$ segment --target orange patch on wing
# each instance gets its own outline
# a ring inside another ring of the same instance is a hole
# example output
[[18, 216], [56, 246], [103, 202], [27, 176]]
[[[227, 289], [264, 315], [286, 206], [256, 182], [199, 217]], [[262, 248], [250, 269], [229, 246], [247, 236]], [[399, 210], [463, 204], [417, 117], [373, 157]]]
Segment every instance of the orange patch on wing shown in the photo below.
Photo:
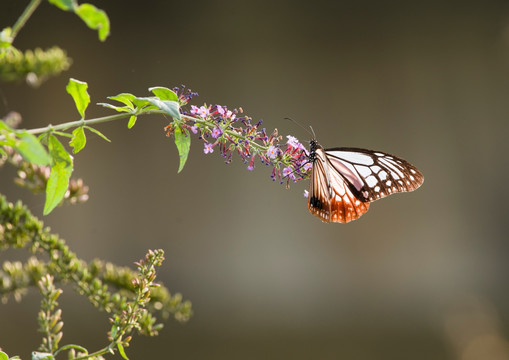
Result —
[[328, 220], [332, 222], [347, 223], [357, 219], [369, 210], [369, 203], [360, 201], [352, 194], [348, 188], [346, 192], [343, 196], [337, 195], [331, 199], [330, 204], [330, 220]]

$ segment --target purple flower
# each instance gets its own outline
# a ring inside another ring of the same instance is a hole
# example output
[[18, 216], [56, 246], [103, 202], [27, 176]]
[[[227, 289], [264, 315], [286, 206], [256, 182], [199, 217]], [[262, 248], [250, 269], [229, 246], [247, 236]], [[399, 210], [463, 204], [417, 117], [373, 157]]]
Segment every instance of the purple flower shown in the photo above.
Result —
[[[220, 153], [227, 163], [231, 162], [233, 153], [237, 153], [246, 164], [249, 171], [253, 171], [255, 167], [254, 162], [255, 158], [259, 158], [264, 165], [272, 165], [271, 178], [287, 184], [291, 181], [298, 181], [309, 177], [313, 165], [309, 161], [309, 155], [305, 148], [295, 136], [287, 136], [286, 146], [276, 130], [268, 135], [265, 128], [261, 128], [262, 120], [253, 124], [253, 119], [245, 114], [242, 108], [230, 110], [225, 106], [216, 104], [208, 106], [205, 104], [201, 106], [189, 105], [188, 110], [183, 109], [185, 127], [205, 142], [203, 150], [205, 154], [213, 153], [217, 144]], [[181, 105], [185, 105], [189, 99], [197, 95], [186, 88], [182, 87], [176, 89]], [[169, 137], [181, 123], [175, 122], [164, 127]]]
[[254, 164], [255, 156], [254, 154], [251, 158], [249, 166], [246, 168], [250, 171], [254, 170]]
[[223, 133], [220, 128], [215, 127], [212, 131], [211, 136], [215, 139], [216, 139]]
[[287, 144], [293, 147], [298, 147], [298, 146], [300, 143], [296, 137], [289, 135], [287, 135]]
[[304, 193], [303, 194], [305, 198], [308, 198], [309, 196], [309, 194], [308, 190], [304, 190]]
[[300, 143], [296, 137], [289, 135], [288, 134], [287, 139], [288, 139], [287, 144], [292, 147], [299, 149], [306, 150], [304, 146]]
[[213, 144], [209, 143], [205, 143], [204, 149], [204, 153], [206, 154], [211, 153], [214, 151], [213, 146]]
[[277, 147], [270, 145], [267, 151], [267, 157], [271, 159], [275, 159], [277, 155]]
[[285, 167], [283, 170], [283, 177], [285, 177], [289, 176], [292, 172], [292, 168], [288, 167]]
[[209, 114], [210, 113], [208, 108], [204, 106], [201, 106], [196, 113], [201, 117], [204, 119], [206, 119]]

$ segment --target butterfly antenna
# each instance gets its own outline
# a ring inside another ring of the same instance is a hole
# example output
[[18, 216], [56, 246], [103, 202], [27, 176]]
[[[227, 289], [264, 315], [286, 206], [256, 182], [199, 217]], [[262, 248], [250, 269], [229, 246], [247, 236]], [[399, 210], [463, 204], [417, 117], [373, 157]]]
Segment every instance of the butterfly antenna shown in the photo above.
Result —
[[312, 133], [313, 139], [316, 139], [316, 136], [314, 131], [311, 125], [309, 126]]
[[311, 131], [311, 132], [305, 127], [301, 124], [293, 119], [288, 117], [283, 118], [292, 122], [297, 125], [303, 129], [309, 134], [311, 135], [314, 140], [315, 137], [314, 132], [311, 126], [310, 125]]

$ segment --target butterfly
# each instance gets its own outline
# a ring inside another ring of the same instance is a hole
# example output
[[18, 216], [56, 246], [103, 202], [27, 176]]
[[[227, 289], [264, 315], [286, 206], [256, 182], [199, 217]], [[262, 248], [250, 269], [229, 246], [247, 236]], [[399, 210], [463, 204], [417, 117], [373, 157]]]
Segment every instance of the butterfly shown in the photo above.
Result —
[[325, 149], [314, 139], [310, 141], [309, 161], [312, 165], [308, 198], [308, 208], [311, 213], [325, 222], [333, 222], [346, 223], [357, 219], [368, 211], [370, 203], [394, 193], [413, 191], [422, 185], [424, 178], [417, 168], [406, 161], [393, 155], [377, 151], [355, 148], [344, 147]]

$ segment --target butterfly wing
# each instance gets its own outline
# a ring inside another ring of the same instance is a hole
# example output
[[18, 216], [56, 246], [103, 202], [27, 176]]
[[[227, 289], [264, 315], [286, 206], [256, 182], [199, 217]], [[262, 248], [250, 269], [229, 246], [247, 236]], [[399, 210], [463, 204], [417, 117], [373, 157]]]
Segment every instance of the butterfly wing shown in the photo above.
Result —
[[308, 208], [311, 213], [325, 222], [338, 222], [345, 223], [357, 219], [369, 209], [369, 203], [358, 199], [353, 193], [348, 182], [345, 178], [333, 165], [328, 159], [327, 153], [320, 147], [313, 150], [313, 165], [311, 174], [310, 187], [308, 198]]
[[394, 193], [413, 191], [422, 185], [424, 178], [417, 168], [406, 161], [396, 156], [382, 152], [355, 148], [334, 148], [325, 150], [326, 157], [332, 167], [344, 177], [348, 181], [350, 189], [357, 199], [366, 202], [371, 202], [382, 198]]

